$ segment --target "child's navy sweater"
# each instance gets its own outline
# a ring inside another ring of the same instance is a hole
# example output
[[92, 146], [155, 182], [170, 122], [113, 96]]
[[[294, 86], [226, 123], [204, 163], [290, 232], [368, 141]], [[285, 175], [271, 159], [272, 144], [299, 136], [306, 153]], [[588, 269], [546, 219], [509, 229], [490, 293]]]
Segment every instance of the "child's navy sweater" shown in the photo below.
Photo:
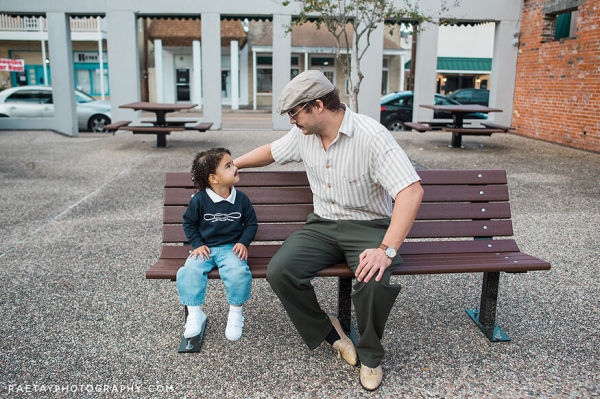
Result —
[[248, 197], [242, 192], [236, 190], [234, 205], [227, 201], [213, 202], [205, 190], [195, 194], [190, 201], [187, 209], [183, 216], [183, 228], [188, 240], [195, 249], [203, 245], [211, 247], [229, 244], [241, 243], [248, 248], [255, 236], [258, 226], [255, 211]]

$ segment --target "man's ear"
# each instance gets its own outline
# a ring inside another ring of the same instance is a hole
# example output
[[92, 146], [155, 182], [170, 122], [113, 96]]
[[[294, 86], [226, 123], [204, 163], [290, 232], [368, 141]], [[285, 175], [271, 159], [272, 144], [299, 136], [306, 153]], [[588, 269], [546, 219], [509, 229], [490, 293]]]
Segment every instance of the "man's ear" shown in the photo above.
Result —
[[210, 174], [208, 178], [209, 181], [214, 184], [218, 184], [218, 179], [216, 175], [214, 174]]
[[316, 105], [316, 109], [318, 113], [321, 113], [324, 109], [324, 105], [322, 101], [321, 100], [317, 100], [315, 101]]

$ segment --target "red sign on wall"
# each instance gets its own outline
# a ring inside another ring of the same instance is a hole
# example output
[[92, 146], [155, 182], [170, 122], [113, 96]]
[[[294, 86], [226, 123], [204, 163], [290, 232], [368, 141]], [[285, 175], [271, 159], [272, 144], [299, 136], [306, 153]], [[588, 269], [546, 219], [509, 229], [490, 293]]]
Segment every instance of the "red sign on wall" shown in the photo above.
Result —
[[0, 71], [25, 72], [24, 71], [24, 64], [25, 66], [24, 60], [20, 59], [6, 59], [0, 58]]

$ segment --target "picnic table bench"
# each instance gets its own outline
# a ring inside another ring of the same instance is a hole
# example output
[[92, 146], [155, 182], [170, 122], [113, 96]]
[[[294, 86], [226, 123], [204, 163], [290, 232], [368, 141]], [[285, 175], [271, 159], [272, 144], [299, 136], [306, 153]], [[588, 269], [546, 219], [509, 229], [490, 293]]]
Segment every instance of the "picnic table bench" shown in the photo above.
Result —
[[174, 131], [195, 130], [201, 132], [205, 132], [212, 127], [213, 123], [200, 123], [194, 126], [185, 126], [185, 123], [194, 123], [194, 121], [188, 121], [181, 123], [183, 121], [178, 121], [172, 124], [171, 121], [167, 121], [165, 126], [148, 125], [144, 126], [128, 126], [132, 121], [120, 121], [115, 123], [103, 126], [105, 131], [114, 133], [119, 130], [131, 131], [134, 134], [153, 134], [157, 135], [157, 147], [166, 147], [166, 136]]
[[[523, 273], [536, 270], [550, 270], [550, 264], [520, 251], [514, 239], [505, 238], [513, 235], [506, 174], [505, 170], [418, 170], [424, 190], [423, 201], [407, 240], [398, 250], [404, 262], [392, 271], [392, 275], [463, 273], [483, 273], [482, 292], [478, 309], [467, 310], [468, 314], [489, 340], [493, 342], [510, 340], [495, 323], [500, 273]], [[312, 195], [305, 172], [297, 171], [250, 172], [241, 170], [239, 183], [236, 187], [248, 195], [255, 208], [259, 226], [255, 240], [249, 249], [248, 264], [254, 278], [265, 278], [269, 261], [279, 248], [282, 241], [295, 231], [301, 229], [309, 213], [313, 212]], [[187, 241], [182, 225], [182, 217], [191, 196], [195, 192], [190, 173], [166, 173], [165, 178], [162, 239], [163, 243], [158, 261], [146, 271], [146, 279], [166, 279], [175, 281], [178, 269], [183, 266], [192, 248]], [[351, 334], [351, 295], [353, 274], [346, 264], [338, 264], [321, 270], [316, 277], [338, 277], [338, 316], [343, 329]], [[202, 341], [191, 344], [182, 338], [179, 352], [198, 352]], [[207, 276], [212, 279], [219, 278], [218, 269], [213, 269]], [[184, 307], [185, 317], [188, 310]]]

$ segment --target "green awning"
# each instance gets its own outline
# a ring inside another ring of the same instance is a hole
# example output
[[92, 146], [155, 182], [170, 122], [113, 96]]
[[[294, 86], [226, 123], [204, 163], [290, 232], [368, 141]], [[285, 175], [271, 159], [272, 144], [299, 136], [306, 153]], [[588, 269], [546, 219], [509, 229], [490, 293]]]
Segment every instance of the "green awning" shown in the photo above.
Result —
[[[492, 58], [478, 58], [456, 57], [437, 57], [437, 71], [454, 71], [458, 72], [463, 71], [486, 72], [491, 72], [492, 62]], [[410, 69], [410, 59], [405, 64], [405, 69]]]

